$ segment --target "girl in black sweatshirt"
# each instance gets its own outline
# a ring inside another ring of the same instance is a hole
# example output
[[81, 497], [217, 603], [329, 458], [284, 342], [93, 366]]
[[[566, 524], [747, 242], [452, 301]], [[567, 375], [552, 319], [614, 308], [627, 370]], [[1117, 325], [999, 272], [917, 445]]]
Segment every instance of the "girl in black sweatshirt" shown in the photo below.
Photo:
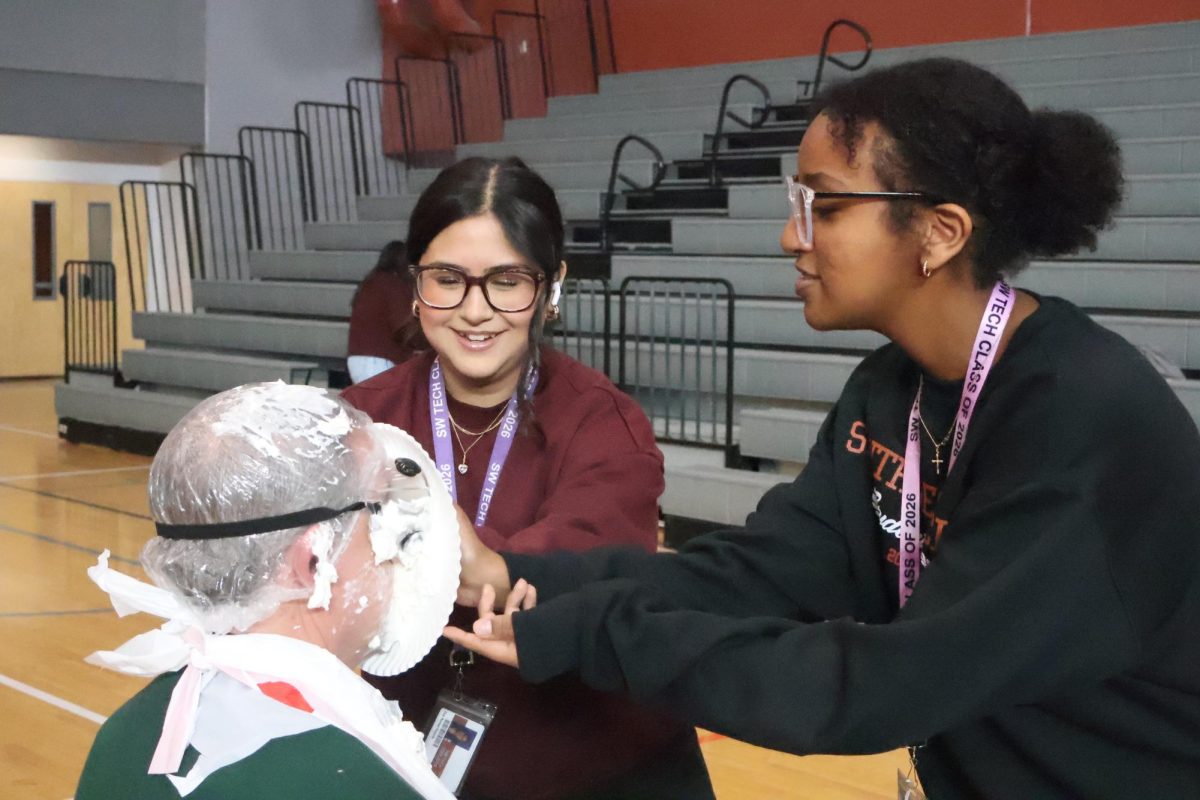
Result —
[[[743, 529], [701, 537], [675, 555], [653, 556], [622, 550], [538, 558], [467, 548], [461, 598], [509, 596], [504, 615], [485, 609], [473, 633], [452, 632], [454, 639], [518, 668], [532, 682], [577, 670], [596, 689], [627, 691], [719, 733], [793, 753], [868, 753], [909, 745], [924, 789], [932, 798], [1200, 798], [1200, 434], [1172, 391], [1137, 350], [1065, 301], [1010, 289], [1003, 282], [1034, 256], [1055, 256], [1093, 245], [1121, 198], [1120, 152], [1108, 131], [1083, 113], [1031, 111], [1002, 80], [966, 62], [937, 59], [900, 64], [835, 87], [821, 99], [799, 150], [783, 247], [795, 256], [806, 319], [817, 329], [872, 329], [892, 340], [858, 367], [829, 416], [798, 480], [769, 491]], [[511, 614], [518, 605], [531, 606], [527, 584], [537, 586], [537, 607]]]

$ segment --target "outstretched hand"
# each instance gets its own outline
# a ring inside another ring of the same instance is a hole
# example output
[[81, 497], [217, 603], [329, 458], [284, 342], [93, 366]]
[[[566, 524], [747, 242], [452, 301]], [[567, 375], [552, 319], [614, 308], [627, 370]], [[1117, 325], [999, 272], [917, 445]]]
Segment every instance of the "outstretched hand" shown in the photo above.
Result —
[[529, 610], [536, 606], [537, 600], [536, 588], [520, 578], [509, 593], [501, 616], [495, 613], [496, 596], [494, 588], [488, 583], [481, 588], [478, 606], [479, 615], [471, 633], [450, 625], [443, 629], [443, 635], [455, 643], [497, 662], [516, 668], [519, 662], [513, 626], [513, 615], [520, 610]]

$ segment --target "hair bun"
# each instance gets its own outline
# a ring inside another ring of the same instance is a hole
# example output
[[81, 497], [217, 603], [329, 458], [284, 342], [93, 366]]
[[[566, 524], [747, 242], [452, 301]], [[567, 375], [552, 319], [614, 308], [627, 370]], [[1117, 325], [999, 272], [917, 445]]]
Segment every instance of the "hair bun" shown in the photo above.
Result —
[[1070, 253], [1084, 247], [1095, 250], [1098, 232], [1109, 226], [1122, 197], [1123, 183], [1120, 149], [1111, 131], [1092, 116], [1081, 112], [1040, 109], [1031, 113], [1028, 196], [1024, 198], [1021, 226], [1026, 253], [1037, 256], [1052, 256]]

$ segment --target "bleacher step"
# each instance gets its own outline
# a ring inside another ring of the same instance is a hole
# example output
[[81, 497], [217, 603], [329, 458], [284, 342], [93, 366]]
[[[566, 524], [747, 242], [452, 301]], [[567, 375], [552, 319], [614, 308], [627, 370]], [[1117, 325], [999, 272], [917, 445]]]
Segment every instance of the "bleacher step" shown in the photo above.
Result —
[[322, 281], [357, 284], [366, 276], [375, 264], [378, 256], [377, 252], [347, 250], [343, 251], [324, 251], [304, 250], [300, 251], [250, 251], [249, 256], [249, 271], [252, 278], [277, 281]]
[[245, 351], [257, 354], [275, 354], [316, 358], [342, 359], [346, 356], [349, 322], [341, 322], [220, 314], [190, 314], [151, 312], [135, 314], [133, 318], [133, 335], [151, 345], [155, 343], [184, 347]]
[[740, 449], [743, 456], [792, 462], [803, 462], [816, 441], [819, 430], [827, 415], [831, 404], [801, 408], [775, 407], [759, 407], [745, 408], [739, 413]]
[[[1044, 105], [1063, 108], [1084, 108], [1136, 104], [1193, 102], [1200, 98], [1200, 83], [1194, 69], [1200, 68], [1200, 47], [1179, 50], [1171, 65], [1149, 72], [1134, 71], [1145, 60], [1130, 58], [1128, 72], [1108, 75], [1078, 75], [1069, 68], [1070, 62], [1062, 61], [1069, 71], [1055, 72], [1057, 63], [1048, 59], [1037, 62], [1043, 69], [1036, 73], [1029, 67], [1000, 72], [1020, 93], [1031, 107]], [[580, 95], [550, 100], [549, 118], [559, 118], [585, 114], [611, 113], [620, 110], [669, 111], [679, 107], [694, 106], [697, 98], [709, 97], [719, 99], [725, 84], [718, 82], [695, 87], [692, 91], [682, 92], [670, 85], [652, 90], [616, 94]], [[799, 73], [753, 75], [767, 86], [774, 106], [790, 104], [796, 97], [796, 79], [803, 76]], [[733, 98], [761, 103], [761, 95], [748, 85], [736, 88]], [[1121, 62], [1122, 54], [1110, 54], [1108, 60]], [[1098, 59], [1089, 56], [1086, 60], [1094, 64]]]
[[[571, 136], [628, 133], [632, 131], [647, 131], [641, 134], [653, 143], [656, 134], [666, 132], [703, 131], [712, 129], [719, 107], [719, 98], [715, 97], [703, 105], [672, 109], [669, 114], [657, 115], [648, 123], [645, 111], [622, 111], [551, 119], [547, 118], [534, 118], [510, 120], [505, 123], [505, 140], [509, 141], [565, 138]], [[748, 119], [754, 108], [751, 103], [730, 104], [727, 111]]]
[[190, 395], [177, 395], [166, 392], [152, 392], [126, 388], [103, 387], [60, 383], [55, 386], [55, 413], [60, 420], [77, 420], [98, 425], [164, 434], [170, 431], [181, 418], [197, 404], [198, 400]]
[[308, 249], [319, 251], [372, 251], [376, 253], [393, 240], [403, 240], [407, 235], [407, 223], [400, 221], [365, 221], [363, 222], [309, 223], [305, 225], [304, 241]]
[[[1126, 217], [1145, 216], [1200, 216], [1200, 174], [1185, 174], [1147, 175], [1127, 174], [1125, 198], [1120, 210], [1121, 215]], [[776, 217], [785, 218], [789, 211], [781, 180], [778, 184], [728, 187], [728, 214], [730, 219], [759, 219]], [[794, 155], [785, 160], [780, 166], [790, 174], [795, 170]]]
[[[1038, 260], [1017, 276], [1014, 284], [1042, 294], [1062, 296], [1083, 307], [1200, 312], [1200, 262], [1137, 262], [1082, 260]], [[688, 277], [722, 277], [730, 280], [737, 295], [746, 296], [793, 298], [796, 275], [792, 259], [778, 254], [771, 256], [700, 256], [616, 254], [612, 262], [610, 281], [615, 288], [627, 277], [637, 275]]]
[[754, 509], [764, 493], [774, 486], [787, 480], [779, 475], [712, 466], [668, 466], [665, 475], [666, 487], [660, 501], [664, 513], [736, 526], [743, 524], [747, 515]]
[[[1097, 250], [1089, 258], [1105, 260], [1140, 261], [1187, 261], [1196, 259], [1200, 253], [1200, 217], [1161, 217], [1119, 217], [1113, 228], [1100, 233]], [[672, 220], [672, 251], [679, 254], [704, 255], [722, 255], [735, 253], [750, 255], [778, 255], [780, 234], [785, 218], [755, 220], [739, 219]]]
[[313, 361], [289, 361], [221, 353], [158, 348], [125, 350], [122, 357], [122, 374], [128, 380], [217, 392], [247, 383], [280, 380], [285, 382], [324, 386], [328, 381], [327, 372]]
[[[876, 50], [871, 61], [873, 68], [925, 56], [965, 58], [1002, 71], [1006, 65], [1027, 64], [1025, 68], [1037, 74], [1039, 62], [1069, 61], [1081, 58], [1092, 58], [1101, 63], [1113, 61], [1115, 56], [1128, 53], [1153, 53], [1165, 49], [1193, 49], [1200, 38], [1200, 22], [1184, 22], [979, 40], [971, 40]], [[746, 72], [761, 76], [806, 78], [815, 73], [817, 57], [813, 55], [805, 57], [710, 65], [658, 71], [613, 74], [601, 76], [601, 93], [606, 95], [641, 91], [663, 85], [671, 85], [678, 91], [690, 92], [701, 86], [722, 83], [734, 74]], [[1099, 65], [1082, 64], [1077, 71], [1083, 77], [1094, 74]]]
[[192, 281], [194, 307], [214, 312], [235, 312], [346, 319], [350, 316], [350, 304], [356, 290], [355, 284], [333, 284], [318, 282], [248, 280], [244, 281]]
[[[481, 156], [491, 158], [520, 157], [528, 163], [541, 165], [559, 162], [611, 160], [614, 150], [625, 134], [610, 134], [598, 135], [587, 132], [579, 135], [551, 138], [463, 144], [457, 147], [458, 157]], [[657, 146], [667, 161], [690, 157], [702, 151], [703, 133], [697, 130], [659, 131], [642, 134]]]

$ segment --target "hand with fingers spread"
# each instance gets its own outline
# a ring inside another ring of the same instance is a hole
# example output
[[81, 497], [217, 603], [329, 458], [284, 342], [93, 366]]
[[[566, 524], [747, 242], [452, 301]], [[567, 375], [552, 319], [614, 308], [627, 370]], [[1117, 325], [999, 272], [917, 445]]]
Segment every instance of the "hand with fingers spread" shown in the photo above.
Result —
[[480, 604], [481, 590], [491, 588], [493, 601], [505, 599], [511, 590], [511, 582], [506, 564], [501, 556], [481, 541], [470, 519], [460, 507], [456, 505], [462, 549], [460, 583], [457, 595], [457, 604], [465, 606], [475, 606]]
[[495, 611], [496, 599], [495, 589], [488, 583], [481, 588], [478, 604], [479, 617], [474, 623], [472, 633], [449, 625], [442, 631], [446, 637], [457, 644], [495, 661], [515, 668], [519, 666], [519, 662], [513, 626], [513, 617], [519, 610], [529, 610], [537, 605], [537, 588], [520, 578], [509, 592], [503, 608], [503, 614], [497, 615]]

